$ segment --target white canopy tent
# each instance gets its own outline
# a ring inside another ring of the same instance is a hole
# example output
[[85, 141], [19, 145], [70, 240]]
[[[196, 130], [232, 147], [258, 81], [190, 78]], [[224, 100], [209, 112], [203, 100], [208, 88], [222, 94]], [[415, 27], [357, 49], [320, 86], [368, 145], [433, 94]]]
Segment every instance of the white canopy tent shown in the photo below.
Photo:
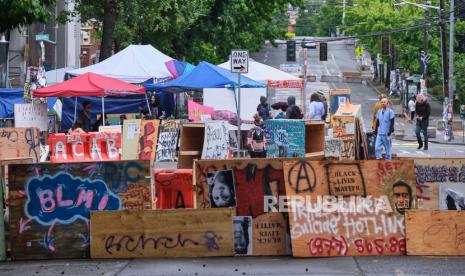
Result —
[[154, 80], [172, 78], [172, 75], [164, 63], [174, 59], [162, 53], [150, 45], [131, 45], [121, 51], [99, 63], [78, 69], [66, 71], [68, 74], [76, 76], [89, 72], [121, 80], [130, 83], [141, 83], [150, 79], [153, 78]]

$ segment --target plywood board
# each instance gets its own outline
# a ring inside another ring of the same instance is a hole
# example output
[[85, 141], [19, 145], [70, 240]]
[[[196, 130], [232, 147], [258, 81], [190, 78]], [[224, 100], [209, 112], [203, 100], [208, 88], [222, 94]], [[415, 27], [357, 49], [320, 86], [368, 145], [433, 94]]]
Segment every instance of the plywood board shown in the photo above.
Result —
[[139, 138], [138, 151], [138, 159], [143, 160], [155, 160], [157, 142], [158, 138], [159, 120], [142, 120], [141, 125], [141, 133]]
[[176, 149], [178, 144], [179, 132], [179, 121], [175, 120], [162, 120], [159, 129], [159, 135], [157, 144], [156, 157], [156, 161], [162, 161], [175, 162], [177, 158], [176, 157]]
[[154, 172], [154, 179], [155, 183], [154, 192], [155, 193], [154, 200], [154, 209], [192, 208], [194, 208], [194, 190], [192, 173], [192, 169], [165, 170], [157, 169]]
[[130, 119], [128, 120], [124, 120], [123, 126], [122, 143], [122, 160], [133, 160], [138, 159], [137, 151], [138, 149], [138, 144], [141, 131], [141, 119]]
[[26, 158], [31, 157], [33, 163], [37, 163], [40, 158], [39, 128], [0, 128], [0, 160], [5, 160], [19, 158]]
[[355, 117], [353, 116], [335, 115], [332, 116], [331, 124], [333, 131], [333, 137], [338, 138], [354, 138], [356, 133], [355, 132], [356, 127], [355, 122]]
[[465, 255], [465, 211], [441, 211], [419, 210], [413, 210], [406, 213], [406, 227], [407, 249], [407, 255]]
[[305, 124], [305, 152], [307, 153], [311, 153], [324, 151], [325, 135], [325, 123], [323, 122], [318, 122], [306, 121]]
[[[288, 255], [289, 241], [286, 236], [287, 230], [287, 214], [278, 212], [272, 213], [264, 209], [265, 197], [278, 199], [279, 196], [285, 196], [284, 179], [284, 175], [282, 169], [282, 163], [284, 159], [241, 159], [239, 160], [196, 160], [194, 167], [194, 178], [196, 189], [196, 200], [197, 208], [211, 208], [212, 204], [210, 199], [208, 183], [208, 173], [223, 170], [232, 169], [234, 173], [236, 197], [237, 201], [236, 210], [236, 216], [250, 216], [252, 221], [253, 228], [251, 240], [253, 241], [252, 251], [252, 255], [258, 256], [263, 255]], [[308, 158], [304, 160], [310, 160], [313, 158]]]
[[325, 157], [332, 157], [336, 158], [340, 160], [355, 160], [355, 143], [354, 139], [348, 138], [337, 138], [325, 137], [325, 144], [324, 153]]
[[12, 165], [8, 166], [9, 180], [9, 196], [10, 212], [9, 217], [11, 249], [11, 256], [13, 260], [30, 259], [81, 258], [89, 257], [89, 222], [90, 210], [147, 209], [151, 209], [152, 201], [150, 189], [150, 161], [135, 161], [123, 162], [80, 163], [23, 165]]
[[430, 159], [418, 158], [414, 160], [416, 177], [416, 181], [419, 204], [419, 208], [427, 210], [440, 210], [440, 199], [439, 192], [441, 184], [452, 183], [463, 184], [465, 181], [465, 159], [438, 158]]
[[193, 257], [216, 256], [233, 256], [232, 209], [219, 209], [199, 210], [191, 209], [179, 210], [151, 210], [137, 211], [133, 210], [97, 212], [91, 212], [91, 258], [136, 258], [159, 257]]
[[305, 130], [304, 121], [298, 120], [265, 120], [265, 127], [266, 143], [267, 153], [267, 157], [305, 157]]
[[[405, 229], [403, 213], [406, 209], [416, 208], [413, 168], [413, 161], [339, 161], [335, 162], [325, 161], [285, 161], [283, 170], [285, 175], [286, 194], [291, 201], [292, 208], [289, 213], [290, 229], [293, 256], [300, 257], [388, 255], [400, 255], [405, 254]], [[407, 194], [404, 198], [398, 195], [405, 190]]]

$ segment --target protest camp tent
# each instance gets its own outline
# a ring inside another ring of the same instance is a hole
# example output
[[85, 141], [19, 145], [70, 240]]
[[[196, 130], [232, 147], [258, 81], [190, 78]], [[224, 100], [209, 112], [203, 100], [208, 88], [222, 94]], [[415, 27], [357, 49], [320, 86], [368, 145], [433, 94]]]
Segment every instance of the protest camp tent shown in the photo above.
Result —
[[90, 72], [108, 77], [115, 78], [130, 83], [142, 83], [150, 79], [154, 82], [158, 82], [162, 80], [172, 79], [173, 76], [165, 63], [174, 59], [162, 53], [150, 45], [131, 45], [110, 57], [98, 63], [82, 68], [67, 71], [67, 74], [74, 76], [78, 76]]
[[147, 106], [149, 105], [148, 100], [146, 96], [144, 87], [131, 84], [115, 79], [91, 73], [87, 73], [55, 85], [34, 90], [32, 94], [34, 98], [49, 97], [75, 97], [75, 108], [74, 117], [76, 120], [77, 110], [77, 97], [90, 96], [97, 97], [101, 97], [102, 107], [102, 117], [105, 113], [105, 109], [104, 100], [106, 96], [111, 96], [118, 97], [136, 95], [144, 95], [146, 100]]
[[[24, 97], [24, 92], [23, 88], [0, 88], [0, 119], [14, 119], [14, 104], [25, 104]], [[55, 104], [57, 99], [56, 96], [48, 99], [48, 110], [52, 109]]]
[[[204, 104], [213, 107], [217, 110], [228, 110], [233, 112], [237, 112], [237, 104], [238, 97], [237, 93], [230, 93], [236, 91], [238, 84], [238, 75], [218, 66], [203, 61], [188, 73], [185, 74], [176, 79], [164, 83], [152, 84], [144, 84], [147, 90], [163, 91], [173, 93], [180, 93], [195, 90], [203, 90], [203, 94]], [[242, 119], [251, 119], [256, 111], [256, 106], [258, 105], [260, 97], [266, 95], [266, 86], [262, 83], [253, 80], [242, 75], [240, 84], [242, 93], [240, 104], [240, 113]]]
[[45, 72], [46, 80], [46, 86], [48, 86], [55, 85], [55, 84], [63, 82], [65, 80], [65, 76], [67, 71], [75, 69], [74, 67], [64, 67], [66, 68], [61, 68], [53, 70], [47, 71]]

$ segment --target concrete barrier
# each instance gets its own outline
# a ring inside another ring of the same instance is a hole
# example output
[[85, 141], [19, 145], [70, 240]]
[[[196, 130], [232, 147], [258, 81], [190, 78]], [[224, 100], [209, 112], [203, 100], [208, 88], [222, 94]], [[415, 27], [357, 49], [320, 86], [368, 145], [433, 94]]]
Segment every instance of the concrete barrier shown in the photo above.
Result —
[[360, 77], [344, 77], [344, 82], [349, 83], [362, 83], [362, 80], [364, 80]]
[[[463, 126], [462, 121], [453, 121], [453, 131], [456, 131], [463, 130]], [[443, 121], [439, 121], [441, 120], [437, 121], [436, 120], [436, 124], [437, 130], [441, 131], [445, 130], [444, 129]]]
[[341, 82], [341, 78], [339, 76], [327, 75], [322, 75], [320, 81], [323, 82]]

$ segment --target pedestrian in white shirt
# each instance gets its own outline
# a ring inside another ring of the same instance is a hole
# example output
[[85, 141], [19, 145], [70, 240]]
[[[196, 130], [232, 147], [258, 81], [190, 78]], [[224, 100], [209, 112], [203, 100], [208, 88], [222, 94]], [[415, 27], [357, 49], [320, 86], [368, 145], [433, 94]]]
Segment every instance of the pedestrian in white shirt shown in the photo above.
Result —
[[413, 124], [414, 117], [415, 115], [416, 101], [415, 96], [412, 96], [409, 101], [408, 103], [408, 107], [410, 112], [410, 120]]
[[320, 97], [317, 93], [313, 93], [310, 99], [310, 103], [307, 114], [306, 119], [313, 120], [322, 120], [322, 119], [325, 114], [325, 110], [324, 105], [321, 101]]

